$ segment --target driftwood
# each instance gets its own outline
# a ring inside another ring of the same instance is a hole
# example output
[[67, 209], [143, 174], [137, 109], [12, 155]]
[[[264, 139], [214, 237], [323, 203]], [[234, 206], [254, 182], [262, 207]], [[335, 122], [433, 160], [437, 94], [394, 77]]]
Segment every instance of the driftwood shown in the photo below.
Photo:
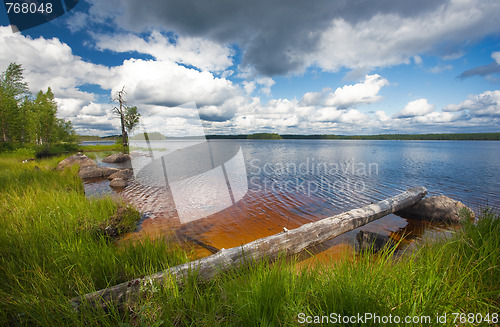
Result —
[[214, 255], [174, 267], [152, 275], [127, 282], [73, 299], [72, 304], [77, 310], [82, 302], [87, 302], [95, 306], [106, 307], [111, 304], [122, 304], [139, 297], [144, 286], [151, 283], [174, 282], [182, 282], [188, 275], [193, 274], [198, 280], [208, 281], [220, 273], [244, 265], [261, 260], [275, 261], [284, 255], [298, 254], [306, 249], [392, 213], [414, 204], [421, 200], [428, 193], [424, 187], [413, 188], [393, 197], [356, 209], [314, 222], [306, 224], [292, 230], [287, 230], [271, 236], [259, 239], [241, 246], [229, 249], [222, 249]]

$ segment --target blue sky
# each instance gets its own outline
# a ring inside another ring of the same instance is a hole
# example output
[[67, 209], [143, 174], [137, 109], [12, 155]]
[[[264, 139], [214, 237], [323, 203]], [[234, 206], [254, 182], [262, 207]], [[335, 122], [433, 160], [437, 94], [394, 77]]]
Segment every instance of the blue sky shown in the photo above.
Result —
[[500, 3], [495, 0], [404, 1], [396, 0], [371, 1], [289, 0], [223, 1], [165, 0], [81, 0], [72, 11], [46, 24], [17, 33], [12, 33], [5, 11], [0, 10], [0, 70], [4, 71], [10, 62], [22, 63], [32, 93], [51, 86], [59, 106], [59, 116], [72, 121], [79, 134], [102, 135], [119, 134], [119, 120], [111, 114], [110, 98], [125, 86], [127, 103], [138, 106], [144, 127], [150, 131], [186, 129], [190, 126], [175, 107], [187, 103], [196, 102], [206, 134], [233, 134], [273, 131], [285, 134], [363, 134], [396, 133], [500, 132]]

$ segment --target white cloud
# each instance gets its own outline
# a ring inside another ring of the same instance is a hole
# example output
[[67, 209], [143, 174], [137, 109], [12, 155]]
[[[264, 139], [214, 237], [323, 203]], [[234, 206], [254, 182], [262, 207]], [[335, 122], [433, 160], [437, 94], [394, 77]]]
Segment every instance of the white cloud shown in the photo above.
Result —
[[84, 126], [99, 125], [104, 128], [102, 119], [92, 125], [89, 117], [95, 117], [110, 109], [111, 105], [95, 103], [95, 95], [78, 89], [82, 84], [96, 84], [104, 90], [110, 90], [110, 95], [115, 93], [125, 85], [129, 103], [140, 107], [149, 104], [160, 104], [173, 106], [195, 100], [200, 106], [211, 105], [221, 105], [227, 100], [242, 93], [240, 89], [227, 79], [215, 77], [211, 72], [186, 68], [171, 61], [137, 60], [125, 60], [122, 65], [110, 68], [83, 61], [80, 57], [73, 54], [70, 47], [56, 38], [46, 39], [42, 37], [34, 39], [19, 33], [13, 34], [9, 27], [0, 27], [0, 66], [3, 71], [13, 61], [23, 65], [25, 78], [29, 83], [30, 91], [34, 93], [51, 87], [60, 106], [59, 117], [71, 119], [80, 132]]
[[24, 36], [19, 33], [12, 33], [10, 27], [0, 27], [0, 67], [7, 67], [12, 61], [22, 65], [25, 70], [24, 75], [29, 84], [30, 92], [35, 93], [41, 90], [45, 90], [50, 86], [57, 98], [78, 98], [90, 101], [94, 99], [94, 95], [89, 93], [78, 90], [77, 86], [87, 82], [91, 83], [95, 80], [103, 80], [107, 78], [111, 75], [110, 71], [107, 67], [90, 63], [84, 61], [78, 56], [73, 55], [71, 48], [66, 44], [55, 38], [50, 39], [46, 39], [42, 37], [34, 39], [28, 36]]
[[445, 40], [448, 47], [451, 44], [460, 44], [465, 41], [490, 33], [498, 33], [498, 26], [496, 18], [500, 13], [500, 3], [491, 1], [474, 1], [452, 0], [439, 6], [434, 11], [408, 17], [403, 17], [392, 13], [386, 14], [379, 13], [366, 20], [361, 20], [355, 23], [349, 22], [342, 18], [335, 18], [330, 25], [322, 34], [317, 51], [304, 55], [308, 65], [316, 63], [325, 70], [335, 71], [342, 67], [357, 68], [390, 66], [405, 63], [410, 63], [410, 59], [414, 58], [417, 64], [419, 60], [415, 56], [422, 53], [439, 52], [444, 56], [456, 53], [455, 47], [451, 47], [439, 49], [439, 45]]
[[81, 109], [87, 102], [87, 101], [83, 99], [73, 98], [58, 98], [56, 97], [55, 99], [58, 105], [58, 113], [60, 117], [69, 118], [77, 115], [78, 113]]
[[492, 56], [492, 57], [496, 62], [499, 66], [500, 64], [500, 51], [496, 52], [493, 52], [491, 56]]
[[372, 75], [364, 75], [364, 82], [338, 87], [333, 93], [329, 88], [325, 89], [320, 92], [309, 92], [305, 93], [301, 100], [301, 104], [307, 106], [321, 106], [339, 108], [347, 108], [354, 107], [361, 104], [370, 104], [381, 100], [383, 98], [378, 94], [381, 88], [389, 84], [387, 80], [377, 74]]
[[413, 117], [412, 123], [430, 124], [447, 123], [453, 122], [455, 120], [459, 118], [459, 116], [455, 114], [448, 112], [431, 112], [424, 115], [418, 116]]
[[231, 81], [222, 78], [218, 78], [209, 72], [200, 72], [194, 69], [187, 68], [168, 61], [160, 61], [136, 59], [131, 59], [123, 62], [121, 66], [113, 68], [115, 78], [108, 84], [106, 88], [111, 89], [113, 94], [120, 90], [124, 84], [126, 86], [127, 98], [130, 103], [139, 104], [154, 104], [168, 106], [174, 106], [189, 102], [194, 101], [200, 106], [209, 105], [217, 105], [221, 104], [231, 97], [236, 96], [240, 93], [240, 89], [235, 86]]
[[380, 100], [382, 98], [377, 94], [383, 86], [388, 85], [388, 81], [375, 73], [374, 75], [366, 75], [363, 82], [352, 85], [348, 85], [337, 88], [333, 94], [328, 95], [324, 103], [326, 106], [345, 107], [350, 107], [359, 104], [369, 104]]
[[427, 102], [427, 99], [422, 98], [408, 103], [405, 107], [405, 108], [395, 115], [394, 114], [394, 118], [409, 118], [417, 116], [423, 116], [427, 114], [432, 112], [434, 110], [435, 106]]
[[495, 90], [493, 91], [487, 91], [481, 94], [477, 95], [470, 95], [467, 100], [462, 101], [458, 104], [451, 104], [443, 108], [443, 111], [448, 112], [468, 111], [471, 115], [479, 117], [500, 117], [500, 90]]
[[80, 114], [84, 115], [97, 116], [106, 116], [107, 114], [106, 110], [102, 105], [102, 104], [91, 102], [91, 103], [87, 105], [82, 107], [80, 111]]
[[391, 120], [391, 119], [385, 112], [380, 110], [381, 111], [376, 111], [375, 113], [377, 120], [379, 120], [381, 122], [387, 122]]
[[244, 81], [243, 84], [244, 89], [247, 94], [252, 94], [256, 88], [256, 84], [255, 81], [250, 82], [246, 81]]
[[310, 106], [314, 106], [321, 105], [324, 101], [325, 96], [326, 96], [325, 92], [306, 92], [302, 98], [301, 102], [303, 105]]
[[232, 65], [232, 51], [228, 46], [220, 45], [218, 43], [197, 37], [177, 37], [169, 39], [158, 31], [154, 31], [145, 39], [132, 34], [124, 34], [120, 35], [112, 34], [93, 34], [97, 47], [102, 50], [110, 50], [116, 52], [130, 52], [134, 51], [139, 53], [148, 54], [160, 61], [171, 61], [182, 64], [194, 66], [204, 71], [212, 71], [217, 72], [222, 71]]
[[271, 95], [271, 88], [275, 83], [275, 82], [272, 78], [266, 77], [260, 77], [255, 80], [257, 84], [258, 84], [262, 86], [260, 90], [263, 93], [269, 96]]

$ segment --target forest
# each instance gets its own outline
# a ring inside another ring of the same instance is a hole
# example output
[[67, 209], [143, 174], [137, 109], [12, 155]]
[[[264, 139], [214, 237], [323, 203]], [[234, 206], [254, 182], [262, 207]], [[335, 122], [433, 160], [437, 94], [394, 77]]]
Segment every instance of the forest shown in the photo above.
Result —
[[0, 75], [0, 152], [13, 150], [23, 147], [34, 148], [37, 154], [41, 156], [48, 154], [58, 147], [58, 151], [72, 149], [78, 141], [78, 137], [75, 132], [71, 122], [57, 117], [58, 107], [53, 92], [49, 86], [44, 93], [41, 89], [35, 96], [29, 92], [28, 84], [24, 79], [22, 66], [13, 62]]

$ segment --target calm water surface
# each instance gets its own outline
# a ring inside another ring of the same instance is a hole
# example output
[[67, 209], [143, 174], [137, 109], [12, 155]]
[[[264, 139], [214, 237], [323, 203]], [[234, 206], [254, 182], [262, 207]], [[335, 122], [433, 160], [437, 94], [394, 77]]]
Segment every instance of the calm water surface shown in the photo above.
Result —
[[[151, 236], [163, 236], [175, 233], [178, 238], [191, 240], [217, 249], [234, 247], [281, 231], [284, 227], [291, 228], [389, 197], [415, 186], [425, 186], [429, 192], [429, 196], [443, 194], [461, 201], [477, 210], [481, 206], [499, 206], [500, 174], [498, 170], [500, 159], [500, 143], [493, 141], [383, 141], [337, 140], [239, 140], [246, 166], [249, 191], [236, 205], [202, 219], [182, 225], [176, 215], [174, 203], [168, 190], [134, 183], [118, 193], [145, 213], [145, 217], [138, 231], [127, 235], [126, 240], [140, 238], [147, 234]], [[443, 225], [413, 221], [390, 215], [360, 228], [364, 230], [374, 231], [397, 239], [404, 233], [408, 239], [430, 236], [450, 228]], [[329, 242], [324, 246], [335, 252], [339, 244], [355, 246], [356, 229]], [[109, 193], [108, 182], [92, 182], [86, 184], [87, 194]], [[209, 255], [210, 251], [200, 248], [200, 255]]]

